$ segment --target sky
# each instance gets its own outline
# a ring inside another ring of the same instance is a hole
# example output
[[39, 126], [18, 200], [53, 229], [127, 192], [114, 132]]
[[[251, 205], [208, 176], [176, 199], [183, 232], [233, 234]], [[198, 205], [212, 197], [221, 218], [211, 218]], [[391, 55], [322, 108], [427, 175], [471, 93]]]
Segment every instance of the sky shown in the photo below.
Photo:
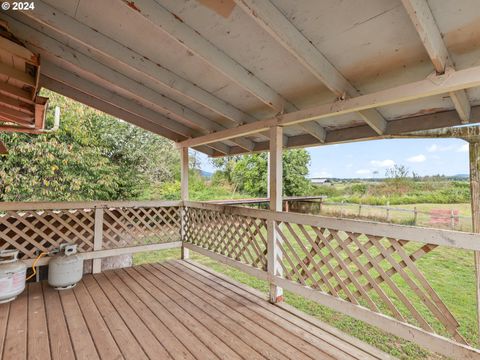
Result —
[[[396, 164], [405, 166], [421, 176], [439, 174], [446, 175], [469, 174], [468, 145], [465, 141], [457, 139], [390, 139], [388, 140], [381, 140], [330, 145], [317, 147], [307, 148], [311, 156], [311, 162], [309, 166], [309, 177], [361, 178], [384, 177], [386, 170]], [[202, 169], [209, 172], [215, 172], [214, 168], [206, 156], [200, 154]]]

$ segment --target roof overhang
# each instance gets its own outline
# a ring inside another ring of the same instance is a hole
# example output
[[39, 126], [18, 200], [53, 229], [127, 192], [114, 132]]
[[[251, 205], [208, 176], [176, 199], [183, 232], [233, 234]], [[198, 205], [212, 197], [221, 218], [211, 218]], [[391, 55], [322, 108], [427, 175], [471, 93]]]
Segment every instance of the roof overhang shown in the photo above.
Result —
[[192, 147], [211, 156], [222, 156], [268, 150], [268, 127], [281, 125], [284, 129], [284, 146], [288, 148], [386, 138], [403, 133], [480, 122], [480, 69], [478, 65], [480, 30], [480, 13], [472, 1], [428, 2], [424, 0], [324, 1], [284, 1], [229, 0], [216, 3], [211, 1], [123, 0], [92, 1], [88, 0], [35, 0], [35, 11], [4, 11], [0, 17], [32, 52], [40, 54], [42, 63], [40, 85], [55, 91], [175, 141], [182, 147]]

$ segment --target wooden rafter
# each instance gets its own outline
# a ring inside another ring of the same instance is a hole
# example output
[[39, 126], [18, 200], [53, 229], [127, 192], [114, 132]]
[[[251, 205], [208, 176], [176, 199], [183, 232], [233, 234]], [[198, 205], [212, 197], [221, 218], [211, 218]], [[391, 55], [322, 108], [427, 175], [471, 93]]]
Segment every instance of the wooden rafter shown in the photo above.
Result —
[[[229, 78], [239, 86], [246, 90], [261, 101], [266, 105], [280, 113], [288, 112], [298, 110], [296, 106], [290, 103], [274, 90], [229, 56], [206, 39], [198, 32], [186, 25], [179, 17], [157, 3], [150, 0], [140, 0], [135, 2], [135, 7], [128, 6], [133, 11], [138, 11], [147, 20], [163, 31], [181, 45], [201, 58], [211, 66]], [[318, 136], [318, 129], [314, 130], [312, 136]], [[310, 132], [311, 127], [303, 127], [305, 131]], [[128, 1], [122, 0], [128, 5]]]
[[[152, 119], [138, 115], [133, 109], [125, 110], [127, 99], [119, 104], [113, 103], [113, 99], [108, 102], [96, 96], [101, 95], [100, 88], [95, 89], [99, 95], [94, 96], [90, 95], [88, 91], [85, 92], [49, 77], [43, 76], [41, 79], [42, 86], [62, 94], [68, 97], [99, 110], [129, 122], [144, 129], [173, 140], [178, 141], [186, 137], [174, 132], [158, 123], [158, 118]], [[211, 156], [214, 155], [214, 151], [210, 148], [206, 146], [201, 146], [193, 148]], [[124, 108], [118, 107], [121, 103]], [[80, 88], [79, 84], [75, 85]], [[120, 98], [114, 100], [120, 100]]]
[[[34, 41], [34, 43], [27, 42], [45, 58], [60, 64], [72, 64], [77, 67], [82, 71], [87, 72], [101, 81], [110, 83], [114, 85], [123, 93], [128, 93], [128, 97], [132, 97], [142, 102], [147, 102], [149, 108], [154, 108], [171, 118], [181, 123], [174, 122], [169, 126], [183, 126], [187, 128], [184, 123], [202, 130], [198, 132], [188, 129], [194, 133], [185, 136], [193, 136], [221, 130], [225, 128], [184, 106], [172, 100], [136, 81], [81, 53], [41, 33], [37, 33], [33, 36], [28, 36], [29, 30], [26, 26], [12, 19], [11, 24], [18, 35], [28, 37], [29, 41]], [[248, 150], [252, 149], [254, 144], [251, 140], [239, 138], [232, 140], [239, 146]], [[228, 146], [224, 144], [218, 144], [218, 150], [228, 155]], [[46, 62], [42, 67], [42, 72], [46, 72], [53, 73], [48, 68], [50, 65]]]
[[[435, 69], [438, 74], [443, 74], [448, 66], [453, 67], [453, 62], [449, 54], [430, 8], [426, 0], [401, 0], [404, 6], [413, 23], [418, 34], [433, 64]], [[471, 107], [467, 94], [465, 90], [457, 90], [449, 93], [453, 103], [463, 123], [469, 123]]]
[[312, 120], [316, 120], [333, 116], [351, 113], [362, 110], [372, 109], [383, 106], [405, 102], [474, 87], [480, 86], [480, 66], [470, 68], [458, 71], [451, 71], [447, 70], [445, 74], [432, 76], [426, 79], [350, 99], [325, 104], [268, 119], [262, 120], [256, 123], [250, 124], [189, 140], [183, 142], [178, 146], [193, 146], [207, 143], [211, 141], [218, 141], [225, 140], [232, 137], [255, 133], [277, 125], [286, 126]]
[[[313, 44], [268, 0], [235, 0], [236, 4], [241, 8], [288, 51], [306, 68], [314, 75], [338, 97], [346, 95], [350, 97], [355, 97], [359, 93]], [[379, 135], [383, 134], [386, 128], [386, 121], [377, 110], [366, 110], [358, 113]]]

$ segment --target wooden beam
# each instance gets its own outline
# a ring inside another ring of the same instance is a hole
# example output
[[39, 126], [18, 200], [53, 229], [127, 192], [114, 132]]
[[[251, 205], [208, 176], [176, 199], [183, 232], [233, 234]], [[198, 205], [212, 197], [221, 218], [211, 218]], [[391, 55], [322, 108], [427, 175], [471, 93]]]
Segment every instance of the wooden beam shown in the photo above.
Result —
[[[42, 76], [41, 81], [42, 86], [87, 105], [116, 117], [129, 122], [144, 129], [165, 137], [175, 141], [185, 139], [185, 137], [168, 129], [163, 127], [153, 120], [136, 115], [135, 113], [129, 112], [111, 103], [106, 102], [87, 93], [81, 91], [57, 80]], [[198, 148], [198, 150], [207, 154], [208, 155], [213, 155], [213, 151], [209, 148], [204, 146]]]
[[[269, 170], [269, 186], [270, 210], [275, 212], [282, 211], [283, 205], [283, 143], [283, 129], [280, 127], [271, 127], [270, 132]], [[281, 256], [281, 252], [277, 242], [281, 240], [276, 229], [277, 224], [273, 219], [267, 222], [267, 260], [269, 276], [281, 276], [283, 272], [279, 262]], [[283, 298], [283, 289], [272, 283], [270, 285], [270, 294], [269, 298], [272, 303], [282, 302]]]
[[197, 31], [186, 25], [179, 16], [170, 12], [170, 11], [154, 1], [150, 0], [140, 0], [135, 2], [135, 7], [129, 6], [129, 1], [123, 0], [131, 11], [136, 11], [145, 17], [145, 19], [163, 31], [182, 46], [188, 50], [201, 58], [208, 64], [254, 96], [266, 105], [280, 113], [297, 110], [296, 106], [290, 103], [251, 72], [222, 51], [206, 39]]
[[[442, 75], [445, 71], [447, 66], [453, 67], [453, 62], [443, 41], [442, 36], [429, 6], [426, 0], [401, 0], [404, 6], [413, 23], [418, 34], [432, 62], [437, 73]], [[470, 104], [465, 90], [459, 90], [450, 94], [452, 101], [463, 123], [468, 123], [470, 116]]]
[[7, 78], [11, 78], [16, 80], [22, 84], [22, 85], [27, 86], [34, 88], [36, 84], [34, 78], [25, 72], [3, 63], [0, 63], [0, 74], [7, 77]]
[[259, 121], [253, 124], [244, 125], [233, 129], [228, 129], [215, 133], [214, 138], [209, 135], [187, 140], [179, 144], [179, 146], [194, 146], [207, 143], [215, 140], [219, 141], [242, 135], [254, 133], [269, 127], [277, 125], [286, 126], [308, 121], [312, 120], [316, 120], [378, 107], [400, 103], [442, 94], [463, 89], [476, 87], [480, 86], [480, 66], [470, 68], [458, 71], [447, 71], [442, 75], [435, 75], [423, 80], [364, 95], [358, 97], [321, 105]]
[[[134, 101], [116, 94], [98, 85], [79, 77], [74, 74], [59, 67], [52, 65], [47, 62], [43, 65], [42, 70], [43, 74], [47, 77], [68, 86], [79, 90], [84, 93], [108, 103], [112, 104], [116, 108], [120, 108], [130, 113], [149, 120], [154, 123], [169, 131], [164, 132], [166, 137], [172, 140], [177, 141], [186, 137], [192, 136], [196, 133], [190, 129], [169, 119], [161, 114], [140, 105]], [[128, 119], [119, 117], [137, 125], [138, 121], [134, 123], [135, 119], [129, 116]], [[215, 143], [213, 146], [217, 148], [216, 144], [219, 145], [221, 150], [225, 150], [222, 144]], [[119, 111], [113, 110], [117, 113]]]
[[185, 97], [199, 104], [221, 116], [231, 121], [237, 125], [258, 120], [221, 99], [171, 71], [105, 35], [95, 30], [42, 1], [38, 0], [35, 4], [35, 11], [23, 11], [24, 15], [31, 18], [45, 26], [91, 50], [89, 54], [96, 60], [101, 62], [107, 59], [110, 63], [115, 63], [121, 69], [127, 69], [135, 72], [142, 77], [146, 77], [162, 88], [174, 91], [178, 95]]
[[[25, 42], [38, 51], [42, 56], [51, 62], [42, 65], [42, 73], [49, 71], [48, 67], [52, 66], [52, 62], [72, 65], [80, 69], [80, 71], [88, 73], [89, 77], [97, 79], [101, 82], [110, 84], [116, 88], [119, 92], [137, 99], [142, 104], [147, 103], [148, 107], [155, 109], [175, 120], [184, 123], [202, 123], [205, 119], [199, 114], [182, 105], [177, 103], [166, 97], [114, 70], [75, 50], [37, 31], [12, 18], [9, 22], [11, 27], [19, 37], [26, 38]], [[168, 127], [177, 132], [182, 128], [191, 134], [187, 135], [184, 131], [185, 136], [196, 136], [203, 134], [192, 130], [181, 124], [174, 121], [168, 121]], [[224, 144], [217, 143], [212, 145], [217, 151], [228, 154], [230, 147]], [[241, 139], [237, 144], [248, 149], [252, 149], [253, 143], [248, 140], [248, 146]], [[203, 133], [208, 133], [208, 130], [204, 130]], [[51, 70], [50, 77], [54, 75]]]
[[[181, 201], [184, 202], [189, 200], [189, 148], [181, 148], [180, 151], [181, 171], [180, 169], [181, 177]], [[185, 211], [186, 210], [182, 209], [181, 216], [181, 236], [182, 242], [181, 259], [189, 259], [189, 249], [184, 246], [185, 234], [186, 229], [185, 218]]]
[[[313, 44], [285, 17], [281, 11], [277, 9], [273, 3], [268, 0], [235, 0], [236, 4], [287, 50], [306, 68], [314, 75], [338, 97], [346, 95], [353, 97], [357, 96], [358, 92]], [[371, 110], [358, 114], [379, 134], [383, 134], [386, 128], [386, 121], [377, 110]]]
[[[470, 180], [471, 198], [472, 224], [474, 234], [475, 233], [480, 233], [480, 141], [469, 142]], [[476, 294], [477, 316], [477, 329], [480, 335], [480, 251], [474, 251], [474, 258], [476, 277]]]

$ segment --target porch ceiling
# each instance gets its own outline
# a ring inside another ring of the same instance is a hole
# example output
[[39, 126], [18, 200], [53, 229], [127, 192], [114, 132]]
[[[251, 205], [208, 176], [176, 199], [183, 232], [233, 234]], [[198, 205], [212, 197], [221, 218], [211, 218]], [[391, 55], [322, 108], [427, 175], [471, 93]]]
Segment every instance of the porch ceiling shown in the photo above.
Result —
[[[271, 124], [284, 126], [285, 147], [298, 147], [379, 138], [408, 131], [424, 130], [480, 121], [480, 70], [478, 60], [480, 53], [480, 12], [476, 0], [445, 2], [419, 0], [323, 1], [189, 0], [135, 0], [36, 0], [34, 11], [2, 11], [0, 18], [7, 21], [12, 32], [41, 57], [41, 85], [187, 146], [191, 146], [211, 156], [268, 150], [268, 134], [263, 130]], [[474, 69], [465, 77], [461, 70]]]

